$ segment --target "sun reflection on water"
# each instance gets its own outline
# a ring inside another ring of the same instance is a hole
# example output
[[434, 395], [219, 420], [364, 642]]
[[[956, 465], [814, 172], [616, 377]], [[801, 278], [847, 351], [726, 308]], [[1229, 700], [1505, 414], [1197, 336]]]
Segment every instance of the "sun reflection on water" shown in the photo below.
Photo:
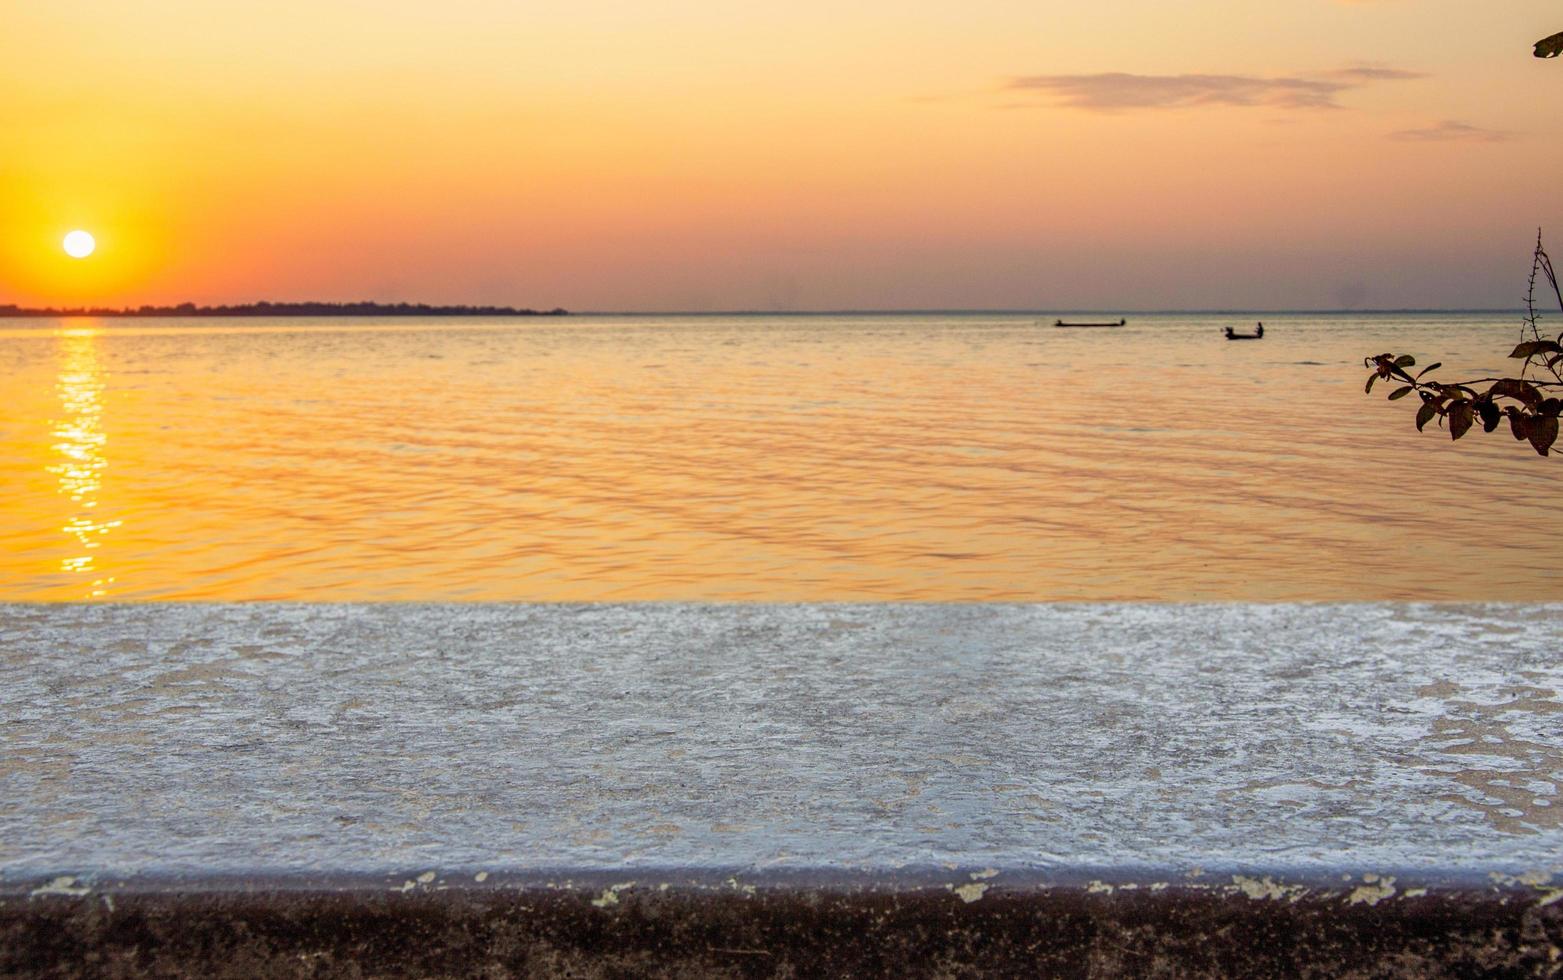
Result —
[[72, 553], [61, 560], [60, 571], [85, 582], [91, 580], [84, 593], [89, 598], [105, 597], [116, 579], [103, 573], [98, 556], [103, 537], [121, 525], [121, 520], [100, 520], [97, 510], [108, 460], [105, 452], [107, 440], [103, 425], [105, 383], [97, 346], [98, 331], [92, 327], [73, 327], [58, 332], [62, 343], [62, 359], [55, 386], [64, 415], [53, 424], [51, 449], [57, 458], [47, 469], [58, 479], [57, 492], [74, 504], [74, 510], [60, 530], [74, 541]]

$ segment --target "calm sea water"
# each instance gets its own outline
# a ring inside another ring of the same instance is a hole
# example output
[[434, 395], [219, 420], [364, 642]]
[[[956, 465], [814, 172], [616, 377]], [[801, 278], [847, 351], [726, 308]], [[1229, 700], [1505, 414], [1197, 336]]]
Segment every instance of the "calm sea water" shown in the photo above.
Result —
[[1414, 432], [1410, 403], [1363, 397], [1363, 355], [1394, 349], [1482, 375], [1500, 371], [1520, 329], [1516, 316], [1272, 316], [1262, 343], [1226, 343], [1217, 329], [1251, 321], [1209, 316], [1136, 316], [1120, 331], [1055, 331], [1051, 315], [582, 317], [559, 320], [0, 321], [0, 488], [0, 598], [11, 600], [150, 599], [457, 600], [1144, 600], [1563, 599], [1563, 570], [1547, 543], [1563, 493], [1563, 470], [1499, 432], [1452, 444], [1444, 431]]

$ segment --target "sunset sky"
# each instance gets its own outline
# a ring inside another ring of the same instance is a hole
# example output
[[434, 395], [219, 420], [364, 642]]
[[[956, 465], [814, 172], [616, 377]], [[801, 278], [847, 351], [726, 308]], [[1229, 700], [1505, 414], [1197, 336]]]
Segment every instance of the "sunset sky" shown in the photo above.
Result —
[[[1520, 299], [1537, 226], [1563, 249], [1563, 62], [1532, 59], [1531, 43], [1563, 28], [1557, 0], [1358, 0], [1012, 0], [735, 3], [470, 0], [287, 0], [241, 5], [198, 0], [54, 0], [9, 5], [0, 57], [0, 303], [120, 304], [306, 299], [498, 303], [591, 310], [998, 308], [1049, 309], [1511, 307]], [[76, 227], [98, 237], [94, 256], [72, 260], [59, 244]]]

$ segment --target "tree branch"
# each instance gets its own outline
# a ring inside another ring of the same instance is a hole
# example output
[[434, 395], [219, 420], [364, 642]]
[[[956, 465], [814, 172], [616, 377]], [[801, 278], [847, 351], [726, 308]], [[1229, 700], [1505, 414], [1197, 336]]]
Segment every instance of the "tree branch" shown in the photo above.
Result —
[[[1369, 393], [1380, 378], [1401, 383], [1387, 394], [1390, 401], [1416, 393], [1422, 401], [1415, 420], [1419, 432], [1435, 417], [1448, 426], [1452, 439], [1459, 440], [1479, 419], [1485, 432], [1493, 432], [1506, 416], [1515, 440], [1528, 441], [1538, 454], [1547, 456], [1558, 435], [1563, 400], [1549, 393], [1563, 390], [1563, 333], [1555, 340], [1542, 337], [1540, 330], [1541, 315], [1534, 304], [1537, 280], [1545, 280], [1563, 311], [1563, 297], [1552, 262], [1538, 233], [1526, 300], [1521, 340], [1509, 356], [1524, 360], [1517, 377], [1490, 377], [1451, 382], [1421, 379], [1443, 365], [1434, 363], [1413, 377], [1406, 369], [1416, 365], [1414, 356], [1386, 353], [1365, 358], [1364, 364], [1372, 369], [1364, 390]], [[1526, 376], [1533, 365], [1550, 373], [1555, 380], [1529, 380]], [[1487, 385], [1486, 391], [1477, 391], [1477, 385]]]

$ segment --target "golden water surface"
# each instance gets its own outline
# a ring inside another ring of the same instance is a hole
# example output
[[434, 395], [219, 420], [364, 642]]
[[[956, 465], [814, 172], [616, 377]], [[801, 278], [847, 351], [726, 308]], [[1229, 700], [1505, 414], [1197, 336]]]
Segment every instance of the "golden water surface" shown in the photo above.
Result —
[[163, 599], [448, 600], [1063, 600], [1563, 599], [1563, 571], [1548, 550], [1563, 472], [1501, 432], [1452, 443], [1444, 432], [1413, 430], [1410, 403], [1363, 397], [1362, 355], [1394, 349], [1485, 375], [1502, 370], [1519, 328], [1511, 315], [1269, 317], [1264, 342], [1226, 343], [1217, 330], [1236, 318], [1143, 315], [1121, 330], [1056, 331], [1031, 316], [576, 317], [565, 320], [0, 321], [0, 600]]

